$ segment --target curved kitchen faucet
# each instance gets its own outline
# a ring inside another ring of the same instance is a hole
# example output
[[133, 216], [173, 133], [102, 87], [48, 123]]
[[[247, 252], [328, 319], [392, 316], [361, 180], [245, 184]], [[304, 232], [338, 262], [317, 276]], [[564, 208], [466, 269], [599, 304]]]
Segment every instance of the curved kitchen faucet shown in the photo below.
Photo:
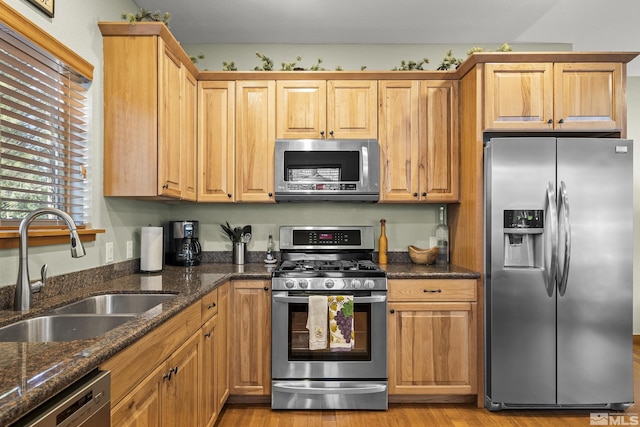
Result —
[[64, 220], [70, 232], [71, 256], [77, 258], [84, 256], [86, 253], [78, 234], [76, 225], [72, 218], [66, 213], [58, 209], [52, 208], [42, 208], [30, 212], [21, 222], [19, 228], [19, 266], [14, 301], [14, 310], [19, 311], [29, 310], [31, 307], [32, 293], [38, 292], [45, 286], [47, 265], [43, 265], [41, 272], [41, 280], [32, 284], [30, 282], [28, 268], [28, 227], [35, 218], [42, 215], [55, 215]]

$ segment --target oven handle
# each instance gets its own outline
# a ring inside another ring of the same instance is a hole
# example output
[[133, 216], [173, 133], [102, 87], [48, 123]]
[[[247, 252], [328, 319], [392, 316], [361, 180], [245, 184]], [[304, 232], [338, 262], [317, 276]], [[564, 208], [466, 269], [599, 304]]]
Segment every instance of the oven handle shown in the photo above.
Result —
[[[373, 295], [375, 296], [357, 297], [353, 297], [354, 304], [380, 303], [384, 303], [388, 300], [386, 295]], [[278, 302], [293, 303], [304, 303], [308, 304], [309, 300], [309, 297], [296, 296], [276, 295], [272, 295], [273, 300]]]
[[287, 393], [316, 394], [324, 394], [328, 393], [343, 394], [372, 394], [386, 391], [387, 386], [380, 384], [363, 385], [358, 387], [302, 387], [298, 384], [276, 383], [272, 383], [272, 390]]

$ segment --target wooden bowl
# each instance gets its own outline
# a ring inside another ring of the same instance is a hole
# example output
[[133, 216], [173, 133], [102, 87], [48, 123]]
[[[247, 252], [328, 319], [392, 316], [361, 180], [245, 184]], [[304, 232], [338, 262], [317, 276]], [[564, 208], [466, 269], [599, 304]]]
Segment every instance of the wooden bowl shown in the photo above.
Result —
[[408, 248], [410, 258], [413, 263], [418, 264], [424, 264], [429, 265], [435, 263], [437, 252], [438, 254], [438, 248], [439, 247], [435, 246], [429, 249], [422, 249], [412, 245], [411, 244]]

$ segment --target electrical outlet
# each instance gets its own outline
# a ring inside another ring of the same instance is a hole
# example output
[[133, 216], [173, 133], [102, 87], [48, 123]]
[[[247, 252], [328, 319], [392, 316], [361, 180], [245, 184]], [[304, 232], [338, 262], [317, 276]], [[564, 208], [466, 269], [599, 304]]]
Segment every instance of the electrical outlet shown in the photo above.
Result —
[[133, 258], [133, 242], [130, 240], [126, 242], [126, 258], [129, 259]]
[[105, 252], [106, 250], [105, 257], [105, 263], [109, 263], [114, 261], [114, 249], [113, 242], [108, 242], [106, 243]]

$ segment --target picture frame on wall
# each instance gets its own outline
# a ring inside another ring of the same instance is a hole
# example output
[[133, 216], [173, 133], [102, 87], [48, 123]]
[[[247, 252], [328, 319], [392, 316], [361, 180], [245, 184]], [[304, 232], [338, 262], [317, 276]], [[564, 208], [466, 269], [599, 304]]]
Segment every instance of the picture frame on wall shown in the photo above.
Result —
[[54, 17], [54, 12], [55, 0], [26, 0], [33, 5], [46, 15], [52, 18]]

